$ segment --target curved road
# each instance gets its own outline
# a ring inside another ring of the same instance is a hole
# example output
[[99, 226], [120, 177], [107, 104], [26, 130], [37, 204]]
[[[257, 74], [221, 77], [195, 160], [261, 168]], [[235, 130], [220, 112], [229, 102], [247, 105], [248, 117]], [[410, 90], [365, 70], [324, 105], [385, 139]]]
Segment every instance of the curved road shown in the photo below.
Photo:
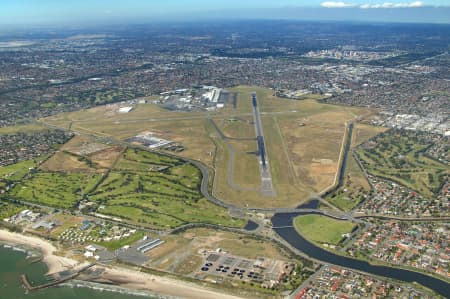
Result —
[[[450, 284], [442, 280], [420, 273], [408, 270], [385, 266], [375, 266], [363, 261], [347, 257], [334, 254], [314, 245], [298, 234], [293, 226], [293, 218], [301, 214], [318, 213], [340, 219], [349, 219], [348, 214], [344, 213], [340, 215], [335, 215], [336, 211], [329, 215], [324, 211], [312, 208], [295, 208], [291, 209], [261, 209], [261, 211], [271, 212], [275, 213], [272, 219], [273, 229], [284, 241], [302, 253], [314, 259], [327, 264], [332, 264], [373, 274], [384, 277], [407, 282], [417, 282], [435, 291], [445, 297], [450, 299]], [[241, 215], [240, 218], [245, 218], [245, 213], [252, 209], [244, 209], [224, 202], [219, 200], [209, 193], [209, 169], [202, 162], [165, 153], [161, 153], [181, 159], [191, 163], [200, 169], [203, 175], [200, 190], [204, 197], [211, 202], [217, 205], [227, 209], [231, 212]], [[129, 146], [130, 144], [123, 142], [119, 142]]]
[[[326, 264], [332, 264], [384, 277], [406, 282], [417, 282], [435, 291], [444, 297], [449, 298], [450, 291], [450, 284], [437, 278], [417, 272], [386, 266], [378, 266], [372, 265], [367, 262], [335, 254], [316, 246], [308, 241], [298, 234], [293, 225], [293, 218], [301, 214], [318, 213], [331, 217], [341, 219], [348, 219], [347, 214], [337, 215], [335, 211], [324, 211], [312, 208], [295, 208], [291, 209], [262, 209], [260, 210], [276, 212], [272, 219], [273, 229], [283, 240], [302, 253]], [[204, 176], [202, 182], [201, 191], [205, 197], [212, 202], [229, 209], [244, 212], [242, 209], [230, 204], [225, 203], [211, 195], [208, 190], [209, 170], [202, 163], [187, 159], [201, 170]]]
[[293, 219], [298, 216], [306, 213], [282, 213], [274, 215], [272, 222], [274, 226], [274, 231], [292, 246], [307, 255], [323, 262], [357, 270], [376, 275], [412, 283], [417, 282], [435, 291], [446, 298], [450, 298], [450, 284], [440, 279], [417, 272], [403, 269], [386, 266], [380, 266], [372, 265], [367, 262], [343, 256], [337, 255], [331, 252], [325, 250], [313, 244], [305, 239], [297, 232], [293, 226]]

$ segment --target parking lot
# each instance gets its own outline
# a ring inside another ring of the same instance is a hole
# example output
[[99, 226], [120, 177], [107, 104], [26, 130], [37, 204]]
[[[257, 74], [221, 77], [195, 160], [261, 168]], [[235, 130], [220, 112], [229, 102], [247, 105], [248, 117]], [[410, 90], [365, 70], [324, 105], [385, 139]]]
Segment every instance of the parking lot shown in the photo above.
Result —
[[209, 253], [206, 257], [203, 265], [201, 266], [200, 271], [207, 275], [211, 275], [247, 281], [261, 282], [267, 280], [275, 279], [279, 276], [281, 267], [280, 266], [283, 262], [279, 261], [267, 260], [263, 258], [259, 258], [256, 260], [252, 260], [221, 253]]

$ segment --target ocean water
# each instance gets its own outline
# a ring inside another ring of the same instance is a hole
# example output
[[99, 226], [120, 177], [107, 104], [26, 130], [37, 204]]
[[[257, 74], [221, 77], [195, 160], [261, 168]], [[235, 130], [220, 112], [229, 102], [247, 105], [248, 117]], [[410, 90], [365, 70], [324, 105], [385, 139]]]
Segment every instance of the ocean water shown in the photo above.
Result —
[[[0, 244], [0, 299], [88, 299], [93, 298], [122, 299], [141, 299], [145, 298], [154, 299], [159, 298], [152, 296], [138, 296], [95, 289], [96, 285], [91, 285], [95, 288], [81, 287], [75, 287], [67, 286], [50, 288], [32, 292], [27, 292], [22, 286], [19, 278], [20, 274], [27, 274], [29, 280], [33, 283], [38, 283], [46, 281], [44, 276], [47, 270], [45, 263], [37, 263], [31, 264], [26, 258], [26, 253], [15, 251], [10, 248], [6, 248]], [[70, 286], [78, 283], [69, 283]]]

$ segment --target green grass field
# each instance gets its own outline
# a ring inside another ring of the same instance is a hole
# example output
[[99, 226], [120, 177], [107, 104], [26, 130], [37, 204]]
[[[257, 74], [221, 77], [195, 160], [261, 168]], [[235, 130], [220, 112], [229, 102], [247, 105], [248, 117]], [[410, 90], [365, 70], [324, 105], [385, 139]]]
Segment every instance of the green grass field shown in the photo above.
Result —
[[166, 156], [159, 155], [155, 153], [148, 152], [135, 149], [128, 149], [124, 154], [119, 160], [115, 167], [115, 170], [123, 171], [142, 172], [146, 172], [161, 166], [162, 167], [169, 167], [178, 166], [184, 163], [180, 160], [176, 159]]
[[361, 196], [363, 195], [361, 194], [356, 196], [352, 194], [347, 194], [342, 190], [340, 190], [335, 193], [328, 198], [327, 199], [330, 203], [340, 209], [345, 211], [349, 211], [356, 207], [362, 200]]
[[[192, 165], [181, 160], [137, 149], [128, 149], [123, 155], [117, 164], [115, 169], [111, 171], [106, 179], [100, 184], [96, 190], [89, 195], [89, 199], [98, 203], [101, 207], [97, 212], [119, 217], [128, 221], [135, 222], [155, 228], [162, 228], [175, 227], [187, 223], [198, 222], [218, 224], [233, 226], [239, 226], [243, 225], [242, 221], [231, 219], [226, 210], [210, 203], [203, 197], [199, 190], [202, 177], [200, 171]], [[163, 171], [151, 171], [159, 166], [164, 167]]]
[[325, 243], [330, 244], [337, 245], [342, 238], [342, 234], [350, 233], [356, 225], [348, 221], [336, 220], [335, 219], [320, 215], [303, 215], [298, 217], [294, 221], [295, 229], [303, 236], [307, 239], [319, 243]]
[[2, 200], [0, 198], [0, 221], [3, 221], [3, 219], [10, 217], [26, 209], [25, 206], [22, 205], [18, 203], [12, 203], [8, 201]]
[[[360, 202], [364, 200], [365, 196], [370, 190], [370, 185], [366, 178], [364, 173], [353, 156], [351, 151], [348, 156], [343, 185], [340, 189], [334, 192], [327, 197], [327, 200], [332, 204], [342, 210], [349, 211], [356, 207]], [[370, 126], [365, 124], [355, 123], [353, 133], [351, 147], [355, 148], [362, 143], [387, 130], [387, 128]]]
[[10, 196], [16, 199], [39, 204], [60, 208], [64, 208], [68, 209], [72, 208], [82, 199], [84, 192], [90, 191], [102, 176], [97, 174], [77, 173], [47, 172], [37, 172], [31, 176], [31, 178], [23, 181], [12, 189], [8, 194]]
[[[240, 206], [269, 207], [295, 207], [308, 198], [311, 192], [320, 192], [332, 185], [335, 177], [340, 149], [346, 122], [360, 115], [370, 113], [371, 109], [326, 104], [318, 102], [319, 95], [310, 95], [302, 100], [290, 100], [276, 97], [273, 90], [252, 86], [237, 86], [229, 90], [238, 94], [237, 109], [228, 104], [224, 109], [209, 112], [201, 111], [192, 112], [168, 111], [154, 104], [137, 105], [130, 113], [122, 114], [117, 113], [118, 105], [99, 106], [95, 108], [60, 114], [44, 119], [46, 123], [64, 127], [71, 125], [72, 130], [98, 136], [109, 136], [122, 141], [148, 130], [163, 138], [183, 144], [185, 151], [176, 154], [200, 161], [208, 166], [211, 171], [216, 171], [213, 193], [220, 199]], [[233, 145], [238, 149], [234, 162], [235, 170], [232, 175], [238, 188], [232, 188], [228, 182], [229, 153], [227, 148], [207, 118], [212, 118], [221, 129], [226, 136], [237, 138], [255, 138], [250, 94], [254, 91], [257, 93], [261, 111], [267, 150], [274, 185], [277, 195], [272, 201], [262, 197], [258, 189], [260, 183], [258, 163], [256, 157], [246, 153], [256, 148], [256, 142], [237, 140], [232, 140]], [[117, 171], [137, 170], [148, 171], [151, 163], [143, 164], [130, 158], [121, 160], [116, 166]]]
[[388, 128], [369, 125], [368, 124], [356, 123], [354, 127], [353, 134], [352, 143], [352, 147], [355, 147], [365, 142], [379, 134], [384, 132], [388, 130]]
[[36, 159], [34, 160], [29, 160], [6, 166], [0, 167], [0, 180], [13, 181], [17, 181], [22, 179], [25, 175], [29, 173], [31, 168], [35, 168], [37, 165], [38, 160]]
[[356, 153], [363, 162], [371, 174], [385, 178], [394, 181], [418, 192], [425, 196], [433, 196], [437, 194], [450, 173], [450, 167], [426, 156], [422, 153], [432, 144], [423, 136], [415, 136], [414, 133], [391, 130], [372, 139], [375, 144], [365, 147], [359, 148]]
[[200, 191], [202, 176], [200, 170], [191, 164], [179, 159], [156, 153], [137, 149], [129, 148], [121, 154], [113, 168], [101, 174], [93, 171], [86, 167], [74, 167], [74, 162], [68, 159], [73, 157], [77, 159], [85, 157], [59, 152], [54, 155], [57, 159], [52, 157], [49, 164], [54, 171], [47, 167], [39, 170], [24, 179], [24, 175], [28, 173], [30, 167], [36, 166], [36, 162], [28, 161], [2, 168], [0, 174], [10, 180], [14, 179], [22, 181], [6, 194], [10, 197], [19, 200], [64, 209], [73, 209], [83, 199], [88, 199], [97, 203], [99, 213], [115, 216], [132, 223], [137, 223], [154, 228], [171, 228], [188, 223], [207, 223], [238, 227], [244, 226], [244, 221], [235, 219], [229, 216], [227, 210], [215, 205], [204, 199]]
[[49, 129], [45, 126], [41, 124], [37, 123], [33, 123], [31, 124], [14, 126], [0, 127], [0, 134], [15, 134], [19, 132], [28, 133], [44, 131], [48, 130]]

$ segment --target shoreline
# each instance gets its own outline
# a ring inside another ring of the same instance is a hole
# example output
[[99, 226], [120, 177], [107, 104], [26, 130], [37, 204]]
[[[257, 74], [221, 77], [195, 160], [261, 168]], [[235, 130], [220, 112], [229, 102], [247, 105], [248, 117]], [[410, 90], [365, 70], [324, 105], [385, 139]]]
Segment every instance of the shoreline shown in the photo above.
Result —
[[[148, 292], [148, 296], [155, 296], [159, 298], [168, 298], [205, 299], [215, 298], [220, 299], [242, 299], [242, 297], [221, 293], [198, 285], [171, 278], [154, 275], [116, 266], [107, 267], [105, 266], [95, 266], [106, 270], [101, 276], [101, 280], [109, 281], [114, 283], [114, 285], [106, 284], [94, 281], [83, 281], [75, 280], [62, 285], [70, 285], [76, 287], [78, 285], [88, 287], [93, 282], [92, 288], [98, 287], [107, 291], [109, 288], [119, 290], [130, 290], [130, 293], [137, 292]], [[19, 244], [34, 250], [39, 250], [42, 256], [42, 260], [48, 267], [48, 273], [53, 273], [67, 270], [83, 263], [69, 258], [58, 256], [55, 253], [58, 248], [49, 241], [37, 237], [24, 235], [8, 231], [4, 229], [0, 229], [0, 241], [11, 245], [15, 245]]]
[[174, 279], [141, 272], [126, 268], [115, 266], [108, 267], [98, 266], [105, 269], [105, 272], [101, 278], [117, 283], [116, 286], [129, 289], [147, 291], [176, 298], [197, 299], [208, 299], [212, 298], [221, 299], [243, 299], [242, 297], [221, 293], [214, 290], [191, 283]]
[[47, 274], [51, 274], [69, 269], [81, 263], [80, 262], [64, 257], [58, 256], [53, 253], [57, 251], [57, 248], [53, 244], [48, 241], [38, 238], [7, 231], [8, 230], [0, 229], [0, 240], [6, 243], [15, 244], [20, 244], [30, 248], [39, 250], [42, 257], [42, 261], [48, 266]]
[[74, 279], [74, 280], [60, 284], [58, 287], [77, 288], [85, 288], [94, 290], [102, 292], [107, 292], [116, 293], [135, 296], [138, 297], [147, 298], [150, 296], [156, 299], [183, 299], [171, 296], [158, 294], [153, 292], [141, 290], [125, 288], [120, 286], [110, 285], [94, 282]]

